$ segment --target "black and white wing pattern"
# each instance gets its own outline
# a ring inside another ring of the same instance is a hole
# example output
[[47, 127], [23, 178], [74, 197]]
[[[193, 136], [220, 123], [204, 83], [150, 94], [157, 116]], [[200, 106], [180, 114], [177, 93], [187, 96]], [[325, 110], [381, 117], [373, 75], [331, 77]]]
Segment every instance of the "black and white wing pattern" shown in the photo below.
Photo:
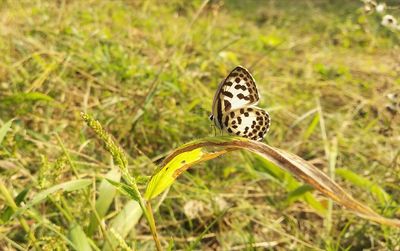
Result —
[[255, 107], [246, 107], [233, 110], [228, 113], [224, 113], [223, 118], [223, 127], [228, 133], [258, 141], [262, 140], [264, 136], [268, 131], [270, 126], [270, 118], [268, 113], [262, 109]]
[[213, 112], [216, 116], [217, 114], [218, 105], [220, 105], [222, 111], [228, 112], [227, 111], [251, 105], [255, 105], [258, 103], [259, 97], [258, 91], [254, 79], [247, 69], [240, 66], [238, 66], [231, 71], [224, 81], [221, 82], [214, 97], [213, 106]]
[[210, 118], [215, 124], [219, 128], [229, 133], [255, 140], [261, 140], [269, 128], [270, 120], [268, 113], [261, 109], [255, 106], [259, 100], [259, 94], [254, 79], [248, 70], [238, 65], [234, 70], [232, 70], [223, 82], [221, 82], [214, 97], [212, 111]]

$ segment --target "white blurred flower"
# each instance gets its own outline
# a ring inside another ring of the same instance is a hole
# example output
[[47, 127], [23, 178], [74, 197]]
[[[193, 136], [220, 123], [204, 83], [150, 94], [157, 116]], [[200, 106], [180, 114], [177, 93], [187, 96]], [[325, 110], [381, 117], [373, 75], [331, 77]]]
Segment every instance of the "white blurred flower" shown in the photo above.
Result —
[[193, 219], [198, 217], [207, 210], [207, 206], [204, 202], [196, 200], [190, 200], [186, 202], [183, 209], [185, 214], [189, 219]]
[[397, 20], [391, 15], [385, 15], [382, 20], [381, 24], [384, 26], [391, 28], [397, 28], [398, 30]]
[[390, 101], [395, 101], [399, 98], [399, 94], [397, 93], [390, 93], [386, 95], [388, 99], [392, 100]]
[[386, 4], [384, 3], [380, 3], [376, 6], [376, 10], [378, 13], [382, 13], [386, 8]]
[[363, 2], [365, 5], [369, 5], [374, 7], [378, 4], [373, 0], [363, 0]]
[[224, 210], [229, 207], [229, 205], [227, 201], [222, 197], [220, 196], [216, 196], [214, 200], [216, 204], [218, 210], [220, 211]]
[[377, 5], [375, 1], [369, 0], [365, 0], [363, 1], [364, 3], [364, 10], [366, 13], [370, 13], [371, 12], [375, 9]]

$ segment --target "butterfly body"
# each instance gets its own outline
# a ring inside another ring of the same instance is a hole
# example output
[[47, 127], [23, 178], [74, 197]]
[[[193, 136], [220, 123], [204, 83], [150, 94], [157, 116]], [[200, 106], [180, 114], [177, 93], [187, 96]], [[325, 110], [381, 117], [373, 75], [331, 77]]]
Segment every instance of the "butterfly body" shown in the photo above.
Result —
[[219, 85], [213, 100], [212, 111], [210, 118], [218, 128], [231, 134], [240, 136], [256, 140], [262, 140], [269, 128], [270, 124], [270, 118], [268, 113], [262, 109], [257, 107], [256, 106], [259, 100], [259, 94], [253, 77], [246, 69], [238, 65]]

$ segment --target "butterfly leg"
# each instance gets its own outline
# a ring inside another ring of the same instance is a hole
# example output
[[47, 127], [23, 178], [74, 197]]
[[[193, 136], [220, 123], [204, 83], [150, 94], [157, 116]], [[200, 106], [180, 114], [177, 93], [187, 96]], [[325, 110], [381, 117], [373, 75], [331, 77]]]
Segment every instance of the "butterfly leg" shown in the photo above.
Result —
[[214, 126], [213, 124], [209, 126], [213, 129], [214, 133], [214, 136], [216, 136], [216, 129], [215, 125]]

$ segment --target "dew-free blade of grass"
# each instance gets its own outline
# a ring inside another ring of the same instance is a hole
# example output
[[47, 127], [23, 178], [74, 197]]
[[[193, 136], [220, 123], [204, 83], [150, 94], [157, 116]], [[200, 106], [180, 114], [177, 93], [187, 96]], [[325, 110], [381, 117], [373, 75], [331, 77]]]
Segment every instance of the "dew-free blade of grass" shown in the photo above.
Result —
[[320, 117], [319, 113], [316, 113], [313, 119], [310, 124], [307, 128], [303, 135], [303, 140], [305, 141], [311, 136], [314, 131], [316, 127], [319, 123]]
[[347, 180], [352, 183], [352, 184], [361, 188], [369, 191], [373, 196], [377, 198], [382, 205], [383, 205], [389, 202], [394, 202], [391, 196], [387, 193], [378, 185], [359, 175], [355, 173], [350, 170], [342, 168], [338, 168], [337, 170], [336, 168], [336, 174]]
[[139, 201], [139, 198], [136, 193], [133, 189], [133, 188], [128, 185], [124, 184], [125, 183], [118, 182], [108, 179], [106, 180], [117, 189], [117, 190], [126, 195], [132, 199], [136, 201]]
[[151, 209], [151, 205], [146, 203], [141, 194], [137, 185], [136, 179], [132, 176], [130, 174], [128, 170], [128, 161], [126, 156], [122, 148], [117, 145], [114, 141], [111, 135], [106, 132], [103, 128], [99, 122], [89, 115], [84, 113], [81, 113], [82, 118], [86, 123], [96, 134], [103, 142], [107, 151], [112, 155], [114, 161], [118, 166], [123, 178], [128, 184], [128, 185], [108, 179], [106, 179], [120, 191], [126, 194], [134, 200], [138, 202], [143, 212], [145, 217], [149, 224], [152, 235], [156, 245], [157, 251], [162, 249], [158, 236], [153, 215]]
[[25, 210], [41, 202], [47, 198], [50, 195], [60, 191], [68, 191], [66, 192], [78, 190], [86, 187], [91, 184], [92, 181], [89, 179], [77, 179], [79, 180], [74, 180], [65, 182], [51, 187], [41, 192], [40, 192], [33, 197], [30, 202], [28, 202], [26, 206], [21, 209]]
[[247, 150], [255, 153], [267, 159], [276, 165], [290, 172], [298, 178], [319, 191], [323, 194], [362, 217], [381, 224], [400, 227], [400, 220], [386, 218], [378, 214], [368, 207], [355, 199], [327, 175], [311, 164], [298, 156], [280, 149], [269, 146], [263, 143], [236, 137], [214, 137], [195, 141], [188, 143], [174, 151], [165, 159], [163, 164], [155, 173], [150, 180], [145, 195], [146, 199], [152, 199], [169, 187], [180, 174], [191, 166], [200, 162], [215, 158], [229, 151], [241, 149]]
[[30, 92], [28, 93], [17, 93], [2, 99], [0, 102], [2, 103], [9, 104], [18, 104], [26, 102], [30, 102], [45, 101], [50, 102], [54, 100], [53, 98], [43, 93], [37, 92]]
[[[301, 199], [315, 209], [319, 214], [324, 215], [326, 214], [326, 209], [313, 195], [310, 191], [315, 189], [308, 185], [304, 185], [298, 181], [289, 173], [270, 161], [258, 155], [253, 158], [249, 158], [255, 170], [257, 170], [260, 174], [265, 174], [269, 176], [271, 181], [273, 181], [286, 190], [288, 194], [285, 202], [287, 206], [299, 199]], [[308, 186], [309, 189], [307, 189], [303, 186]]]
[[71, 226], [71, 227], [69, 231], [69, 238], [70, 240], [74, 245], [77, 251], [91, 251], [92, 249], [90, 245], [89, 241], [84, 231], [83, 231], [82, 227], [75, 223]]
[[311, 186], [309, 185], [302, 185], [298, 187], [290, 192], [288, 193], [286, 201], [289, 203], [291, 203], [296, 200], [299, 199], [305, 195], [310, 191], [314, 190], [315, 189]]
[[[10, 206], [6, 206], [2, 211], [0, 215], [1, 222], [4, 223], [8, 221], [11, 217], [14, 212], [14, 211]], [[25, 198], [28, 193], [29, 189], [27, 188], [23, 190], [15, 197], [14, 201], [18, 207]]]
[[[255, 170], [258, 172], [262, 173], [264, 176], [267, 175], [269, 179], [279, 184], [281, 184], [285, 181], [286, 183], [286, 174], [284, 170], [283, 170], [273, 163], [260, 156], [255, 156], [254, 158], [250, 158], [248, 159], [252, 162], [250, 163], [253, 167], [253, 170]], [[251, 154], [250, 152], [249, 155]]]
[[[100, 184], [99, 189], [99, 194], [95, 204], [96, 212], [97, 212], [97, 216], [101, 219], [105, 216], [116, 194], [116, 188], [111, 184], [107, 181], [107, 179], [112, 180], [118, 182], [119, 182], [121, 176], [120, 172], [116, 169], [113, 169], [107, 173], [105, 177], [106, 179], [103, 179]], [[98, 225], [98, 219], [97, 219], [95, 214], [93, 213], [91, 217], [90, 223], [88, 231], [91, 235]]]
[[[52, 64], [47, 65], [43, 72], [31, 85], [26, 91], [26, 92], [30, 92], [40, 88], [49, 76], [52, 71], [57, 67], [57, 63], [56, 62], [50, 63]], [[35, 58], [40, 58], [38, 57], [32, 57]]]
[[6, 134], [10, 128], [14, 119], [12, 119], [10, 120], [3, 125], [0, 129], [0, 147], [1, 145], [3, 140]]
[[[11, 194], [5, 186], [1, 178], [0, 181], [0, 194], [2, 195], [2, 199], [4, 199], [4, 202], [15, 212], [19, 211], [17, 205], [11, 195]], [[21, 227], [22, 227], [32, 243], [36, 250], [38, 247], [36, 242], [36, 238], [28, 223], [24, 217], [15, 213], [14, 214], [18, 219]]]
[[[107, 229], [114, 229], [112, 230], [120, 236], [120, 237], [125, 238], [138, 222], [142, 214], [142, 210], [139, 205], [136, 201], [129, 201], [119, 213], [116, 217], [112, 219]], [[110, 242], [106, 242], [102, 250], [107, 251], [115, 250], [115, 249], [118, 244], [118, 239], [114, 238], [112, 234], [108, 234]]]

